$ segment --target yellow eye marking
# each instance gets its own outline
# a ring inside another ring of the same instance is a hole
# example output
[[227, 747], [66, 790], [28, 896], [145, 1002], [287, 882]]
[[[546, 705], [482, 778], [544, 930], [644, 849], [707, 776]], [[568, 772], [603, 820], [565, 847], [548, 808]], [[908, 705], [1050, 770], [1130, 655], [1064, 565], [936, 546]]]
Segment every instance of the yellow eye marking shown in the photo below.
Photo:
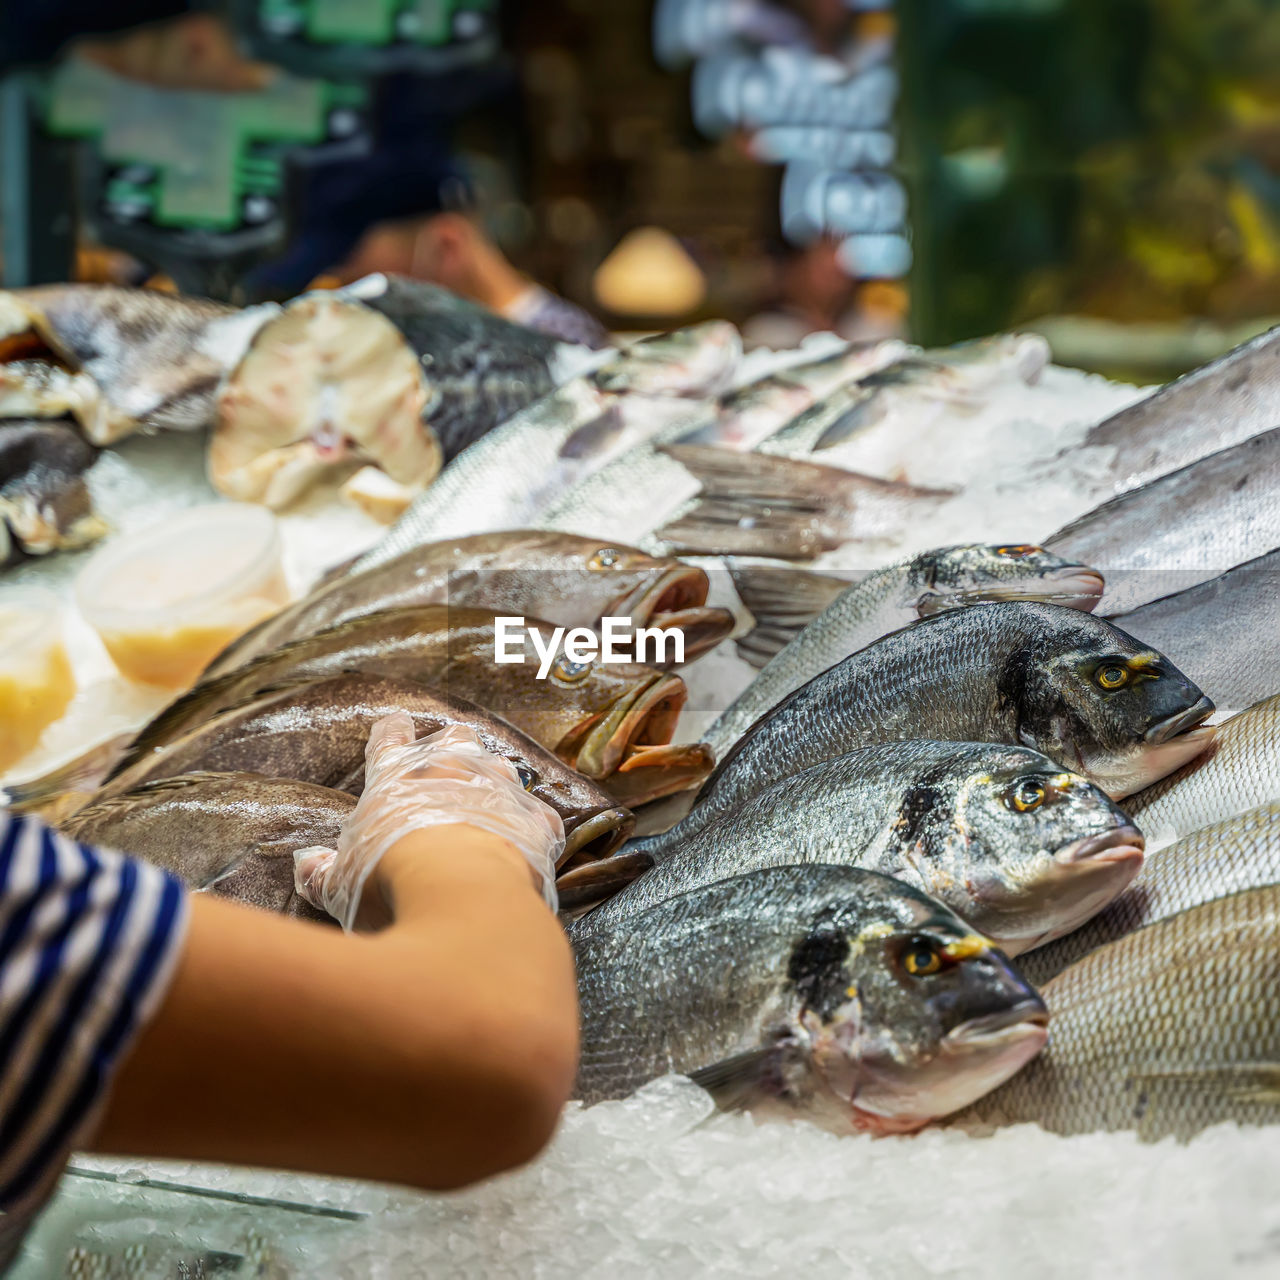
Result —
[[943, 954], [949, 959], [957, 962], [978, 956], [989, 950], [992, 945], [989, 939], [972, 933], [943, 946]]
[[850, 958], [862, 953], [869, 944], [883, 939], [892, 935], [895, 931], [893, 927], [887, 924], [874, 924], [869, 926], [851, 940], [850, 947]]
[[1145, 670], [1159, 663], [1160, 655], [1151, 651], [1129, 657], [1126, 662], [1127, 667], [1132, 671], [1136, 672]]

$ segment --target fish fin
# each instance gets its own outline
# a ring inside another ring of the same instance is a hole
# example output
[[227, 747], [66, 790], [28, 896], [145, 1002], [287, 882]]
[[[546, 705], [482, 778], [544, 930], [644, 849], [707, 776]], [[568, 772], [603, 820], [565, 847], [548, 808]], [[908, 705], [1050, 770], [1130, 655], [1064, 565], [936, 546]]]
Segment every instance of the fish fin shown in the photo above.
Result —
[[951, 496], [951, 491], [925, 489], [820, 464], [760, 453], [740, 453], [712, 447], [668, 443], [659, 449], [685, 466], [702, 484], [702, 494], [688, 512], [659, 529], [656, 536], [684, 554], [757, 554], [789, 559], [807, 559], [857, 538], [849, 529], [850, 515], [863, 500], [880, 498], [937, 499]]
[[574, 916], [579, 915], [611, 898], [651, 868], [654, 860], [646, 853], [630, 847], [609, 857], [577, 866], [560, 874], [556, 882], [560, 912]]
[[851, 585], [846, 579], [795, 568], [730, 565], [730, 574], [741, 600], [755, 620], [755, 629], [737, 641], [738, 653], [747, 661], [761, 667]]
[[723, 1110], [738, 1110], [747, 1107], [759, 1095], [761, 1083], [770, 1073], [771, 1060], [777, 1055], [776, 1045], [746, 1051], [688, 1073], [690, 1079], [708, 1092]]
[[559, 456], [565, 458], [587, 457], [600, 451], [601, 447], [619, 439], [625, 430], [625, 419], [620, 407], [616, 403], [608, 406], [597, 416], [575, 429], [564, 442], [559, 451]]
[[133, 734], [126, 732], [107, 739], [58, 768], [27, 782], [11, 784], [0, 789], [0, 801], [14, 812], [32, 812], [63, 794], [72, 791], [94, 790], [108, 777], [119, 759], [126, 754], [133, 740]]
[[1257, 1062], [1223, 1064], [1192, 1068], [1154, 1068], [1130, 1073], [1129, 1078], [1138, 1083], [1182, 1083], [1200, 1092], [1223, 1095], [1237, 1102], [1270, 1105], [1280, 1104], [1280, 1062]]

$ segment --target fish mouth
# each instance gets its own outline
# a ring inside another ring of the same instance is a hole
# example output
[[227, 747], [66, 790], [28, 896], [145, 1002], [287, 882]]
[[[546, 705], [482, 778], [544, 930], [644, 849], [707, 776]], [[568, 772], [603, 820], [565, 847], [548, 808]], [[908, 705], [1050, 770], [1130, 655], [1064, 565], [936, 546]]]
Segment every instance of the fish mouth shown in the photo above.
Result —
[[1072, 565], [1060, 568], [1042, 576], [963, 590], [956, 593], [958, 603], [962, 605], [1028, 600], [1048, 601], [1085, 612], [1092, 612], [1101, 599], [1105, 589], [1105, 580], [1100, 572], [1083, 565]]
[[569, 749], [567, 762], [588, 777], [598, 780], [611, 775], [634, 748], [665, 744], [671, 741], [681, 711], [687, 700], [688, 692], [683, 680], [676, 675], [656, 674], [615, 702], [606, 715], [592, 725], [576, 750]]
[[597, 810], [582, 817], [571, 825], [566, 821], [566, 841], [564, 851], [557, 864], [557, 868], [565, 865], [572, 859], [595, 861], [606, 858], [622, 846], [631, 836], [635, 823], [635, 816], [621, 805]]
[[1085, 837], [1069, 844], [1055, 853], [1055, 861], [1063, 865], [1073, 865], [1085, 862], [1096, 863], [1121, 863], [1135, 857], [1141, 858], [1145, 849], [1145, 838], [1137, 828], [1131, 825], [1123, 825], [1110, 831]]
[[617, 768], [602, 784], [611, 796], [630, 808], [700, 786], [714, 769], [715, 755], [706, 743], [637, 746], [631, 749]]
[[1049, 1015], [1047, 1007], [1039, 997], [1030, 997], [1002, 1010], [965, 1021], [948, 1032], [943, 1041], [943, 1050], [1000, 1050], [1027, 1039], [1039, 1038], [1042, 1043], [1047, 1038]]
[[1215, 712], [1214, 703], [1206, 696], [1202, 696], [1199, 701], [1192, 706], [1152, 726], [1144, 735], [1144, 740], [1148, 745], [1158, 746], [1167, 743], [1176, 737], [1190, 738], [1198, 726]]
[[632, 852], [620, 852], [606, 858], [579, 862], [562, 868], [557, 875], [556, 884], [560, 913], [575, 917], [615, 895], [654, 865], [652, 856], [646, 853]]
[[[663, 631], [680, 631], [684, 636], [684, 661], [688, 662], [713, 648], [732, 632], [736, 622], [731, 610], [705, 605], [710, 584], [704, 571], [693, 566], [681, 565], [667, 570], [614, 603], [610, 611], [619, 616], [629, 616], [633, 627], [653, 627]], [[662, 667], [675, 665], [674, 660], [667, 660], [665, 647], [661, 659], [649, 664]]]

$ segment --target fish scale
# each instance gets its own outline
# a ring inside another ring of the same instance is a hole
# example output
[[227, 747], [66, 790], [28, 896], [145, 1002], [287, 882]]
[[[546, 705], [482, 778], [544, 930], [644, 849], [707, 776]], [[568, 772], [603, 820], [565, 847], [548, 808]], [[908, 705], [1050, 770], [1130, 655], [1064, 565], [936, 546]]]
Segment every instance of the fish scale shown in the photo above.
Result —
[[1100, 948], [1049, 982], [1042, 992], [1049, 1007], [1052, 1031], [1049, 1047], [1010, 1081], [956, 1117], [957, 1123], [983, 1125], [1031, 1122], [1063, 1135], [1130, 1129], [1147, 1142], [1170, 1136], [1185, 1140], [1217, 1123], [1270, 1124], [1280, 1122], [1280, 886], [1271, 885], [1224, 896], [1174, 915]]

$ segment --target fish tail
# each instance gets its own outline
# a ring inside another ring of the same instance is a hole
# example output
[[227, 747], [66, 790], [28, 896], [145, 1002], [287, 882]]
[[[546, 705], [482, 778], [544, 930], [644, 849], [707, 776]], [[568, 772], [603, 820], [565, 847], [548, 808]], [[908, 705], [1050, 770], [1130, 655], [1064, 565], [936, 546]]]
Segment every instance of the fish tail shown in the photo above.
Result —
[[55, 801], [69, 793], [88, 793], [100, 786], [117, 762], [123, 757], [133, 738], [132, 732], [126, 732], [108, 739], [56, 769], [27, 782], [11, 784], [0, 789], [0, 804], [15, 812], [26, 813], [42, 812]]
[[754, 629], [736, 641], [738, 655], [755, 667], [762, 667], [797, 635], [811, 621], [828, 607], [850, 584], [844, 579], [801, 569], [766, 566], [742, 566], [730, 565], [731, 577], [741, 600], [755, 620]]

